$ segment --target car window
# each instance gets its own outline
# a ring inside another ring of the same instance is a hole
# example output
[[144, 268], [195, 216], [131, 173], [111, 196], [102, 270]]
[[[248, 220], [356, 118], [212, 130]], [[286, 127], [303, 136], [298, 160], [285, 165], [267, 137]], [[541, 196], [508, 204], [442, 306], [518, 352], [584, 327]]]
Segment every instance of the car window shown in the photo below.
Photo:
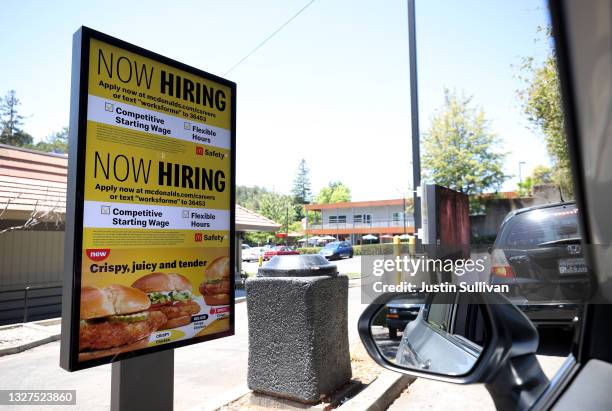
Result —
[[462, 337], [482, 347], [485, 343], [487, 339], [486, 327], [481, 305], [477, 304], [472, 304], [467, 301], [464, 301], [457, 305], [455, 311], [453, 328], [452, 333]]
[[519, 214], [509, 221], [505, 238], [500, 245], [500, 248], [531, 249], [537, 247], [543, 243], [564, 239], [580, 237], [577, 219], [577, 209], [574, 205], [547, 209], [534, 210]]
[[448, 331], [448, 315], [454, 301], [454, 294], [442, 293], [438, 293], [433, 298], [428, 310], [426, 322], [438, 329], [445, 331]]

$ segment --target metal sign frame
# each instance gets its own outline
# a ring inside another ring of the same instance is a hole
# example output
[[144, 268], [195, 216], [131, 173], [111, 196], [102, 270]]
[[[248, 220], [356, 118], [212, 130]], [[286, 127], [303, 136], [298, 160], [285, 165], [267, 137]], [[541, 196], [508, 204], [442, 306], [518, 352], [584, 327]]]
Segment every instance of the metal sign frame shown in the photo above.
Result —
[[[65, 259], [63, 286], [62, 311], [62, 333], [60, 353], [60, 366], [69, 371], [75, 371], [139, 356], [173, 349], [215, 339], [235, 335], [235, 302], [234, 298], [235, 276], [234, 270], [235, 264], [235, 207], [236, 111], [236, 83], [195, 68], [89, 28], [83, 26], [73, 36], [69, 146], [68, 181], [66, 208]], [[230, 134], [230, 177], [229, 181], [230, 197], [230, 251], [228, 255], [230, 260], [230, 299], [229, 330], [217, 333], [140, 349], [115, 355], [109, 361], [108, 357], [82, 361], [78, 359], [83, 229], [86, 139], [89, 75], [90, 44], [93, 39], [103, 42], [197, 76], [205, 78], [227, 87], [231, 89]]]

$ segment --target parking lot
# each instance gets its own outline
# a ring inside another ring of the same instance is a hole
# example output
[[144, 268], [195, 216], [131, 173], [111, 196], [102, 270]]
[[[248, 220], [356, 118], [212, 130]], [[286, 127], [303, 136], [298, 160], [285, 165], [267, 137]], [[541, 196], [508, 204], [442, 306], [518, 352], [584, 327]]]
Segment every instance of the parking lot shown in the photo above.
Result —
[[[339, 260], [332, 260], [331, 263], [336, 265], [340, 274], [345, 274], [349, 276], [349, 278], [359, 278], [361, 275], [361, 256], [355, 256], [351, 258], [347, 258]], [[246, 273], [250, 275], [256, 275], [258, 267], [258, 262], [246, 262], [242, 261], [242, 270]], [[267, 260], [262, 263], [267, 265]]]
[[398, 348], [401, 341], [402, 333], [401, 331], [398, 331], [398, 338], [394, 339], [389, 337], [389, 331], [387, 327], [381, 326], [372, 326], [371, 331], [378, 348], [383, 356], [390, 360], [394, 361], [395, 359]]

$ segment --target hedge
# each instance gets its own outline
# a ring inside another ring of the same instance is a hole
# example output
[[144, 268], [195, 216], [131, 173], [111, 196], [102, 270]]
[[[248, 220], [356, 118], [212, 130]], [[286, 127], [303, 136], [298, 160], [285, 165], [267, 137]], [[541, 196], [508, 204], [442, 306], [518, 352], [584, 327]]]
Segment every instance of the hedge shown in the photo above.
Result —
[[302, 247], [295, 249], [301, 254], [316, 254], [323, 248], [321, 247]]
[[[390, 255], [394, 253], [394, 247], [392, 243], [385, 243], [383, 244], [375, 244], [353, 245], [353, 254], [356, 256], [365, 254], [366, 255]], [[319, 252], [323, 247], [303, 247], [296, 250], [303, 254], [315, 254]], [[401, 253], [408, 253], [408, 245], [404, 242], [401, 246]]]

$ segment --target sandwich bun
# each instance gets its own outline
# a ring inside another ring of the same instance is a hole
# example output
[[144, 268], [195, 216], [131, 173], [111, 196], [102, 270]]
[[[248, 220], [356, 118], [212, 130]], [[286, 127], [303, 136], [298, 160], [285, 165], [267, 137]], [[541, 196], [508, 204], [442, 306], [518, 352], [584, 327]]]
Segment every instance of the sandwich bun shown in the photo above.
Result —
[[146, 293], [165, 291], [192, 291], [193, 287], [190, 281], [182, 275], [173, 273], [168, 274], [160, 272], [156, 272], [144, 276], [135, 281], [132, 286]]
[[228, 305], [230, 301], [230, 281], [230, 258], [227, 256], [221, 256], [212, 261], [205, 271], [205, 280], [199, 285], [199, 290], [203, 297], [205, 303], [210, 306], [223, 305]]
[[225, 256], [221, 256], [212, 261], [205, 271], [207, 281], [209, 280], [229, 279], [230, 271], [230, 261], [229, 257]]
[[104, 288], [100, 288], [89, 286], [82, 287], [81, 291], [80, 312], [80, 319], [84, 320], [104, 317], [114, 315], [125, 315], [147, 310], [150, 306], [150, 301], [147, 295], [143, 292], [135, 288], [129, 287], [122, 285], [114, 284]]
[[179, 327], [187, 325], [191, 323], [191, 317], [190, 315], [186, 315], [167, 320], [160, 328], [161, 329], [170, 329]]
[[225, 293], [221, 293], [223, 294], [203, 295], [203, 298], [206, 304], [210, 306], [224, 305], [228, 305], [230, 301], [230, 295]]

